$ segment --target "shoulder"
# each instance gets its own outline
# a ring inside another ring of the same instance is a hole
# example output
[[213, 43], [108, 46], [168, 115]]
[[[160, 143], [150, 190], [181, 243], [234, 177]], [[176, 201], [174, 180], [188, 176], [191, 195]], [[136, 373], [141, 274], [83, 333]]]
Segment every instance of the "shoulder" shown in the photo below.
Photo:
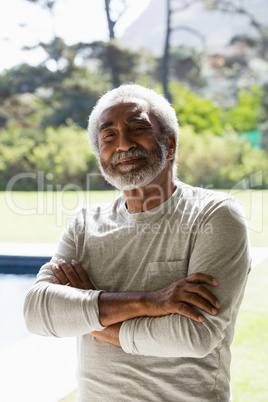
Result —
[[181, 187], [181, 198], [185, 203], [189, 205], [189, 209], [193, 210], [195, 214], [201, 217], [205, 220], [209, 220], [213, 217], [217, 217], [219, 221], [220, 220], [236, 221], [241, 224], [245, 226], [246, 219], [244, 210], [242, 205], [240, 201], [235, 197], [223, 191], [217, 191], [209, 189], [199, 187], [195, 187], [187, 185], [183, 183], [178, 183]]
[[75, 226], [76, 225], [87, 224], [90, 222], [98, 222], [104, 220], [113, 216], [117, 214], [121, 206], [124, 201], [124, 197], [121, 195], [116, 197], [114, 201], [110, 203], [104, 203], [86, 204], [77, 208], [75, 216], [73, 220]]
[[179, 196], [188, 201], [199, 205], [214, 204], [220, 202], [225, 201], [231, 198], [235, 198], [230, 196], [228, 193], [221, 191], [217, 191], [206, 188], [200, 187], [196, 187], [186, 184], [182, 182], [178, 181], [176, 185], [180, 188]]

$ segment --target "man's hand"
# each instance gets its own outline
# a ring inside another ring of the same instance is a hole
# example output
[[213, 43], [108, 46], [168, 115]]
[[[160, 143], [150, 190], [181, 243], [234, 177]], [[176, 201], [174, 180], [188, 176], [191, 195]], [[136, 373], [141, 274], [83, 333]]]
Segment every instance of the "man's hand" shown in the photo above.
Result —
[[[75, 260], [71, 260], [71, 265], [64, 260], [59, 260], [57, 265], [53, 265], [52, 269], [55, 276], [53, 279], [54, 284], [62, 285], [66, 285], [77, 288], [82, 289], [88, 289], [95, 290], [95, 289], [86, 272], [80, 263]], [[119, 336], [119, 331], [122, 323], [118, 323], [108, 327], [101, 331], [94, 331], [90, 333], [93, 336], [104, 341], [120, 347]]]
[[149, 300], [152, 304], [152, 309], [148, 315], [153, 316], [162, 316], [174, 313], [180, 314], [199, 322], [203, 322], [204, 318], [199, 312], [194, 309], [194, 306], [212, 315], [216, 315], [220, 304], [216, 297], [205, 287], [201, 284], [205, 284], [213, 286], [217, 286], [218, 282], [216, 279], [209, 275], [201, 273], [195, 273], [185, 278], [175, 282], [159, 290], [155, 291], [149, 293]]
[[52, 269], [55, 276], [53, 279], [54, 284], [64, 285], [68, 285], [75, 288], [90, 290], [95, 290], [95, 288], [90, 280], [88, 275], [80, 263], [75, 260], [71, 260], [71, 265], [64, 260], [59, 260], [57, 265], [53, 265]]
[[[196, 273], [156, 291], [142, 292], [137, 292], [101, 293], [99, 299], [99, 307], [100, 321], [102, 325], [108, 327], [101, 331], [94, 331], [90, 333], [93, 336], [116, 346], [120, 346], [119, 337], [119, 332], [122, 322], [129, 319], [137, 317], [146, 316], [157, 317], [172, 314], [178, 314], [183, 315], [197, 322], [202, 322], [205, 318], [194, 308], [196, 307], [216, 316], [220, 304], [216, 297], [207, 289], [202, 284], [217, 286], [219, 281], [209, 275], [201, 273]], [[55, 276], [53, 279], [54, 284], [64, 285], [68, 284], [73, 287], [81, 289], [95, 289], [86, 272], [80, 263], [73, 259], [70, 264], [63, 260], [59, 260], [57, 265], [53, 266], [52, 269]]]
[[202, 284], [217, 286], [219, 281], [209, 275], [201, 273], [196, 273], [173, 283], [161, 289], [154, 291], [111, 293], [101, 293], [99, 297], [99, 313], [100, 321], [103, 326], [107, 326], [133, 318], [142, 316], [157, 317], [172, 314], [178, 314], [183, 315], [195, 321], [200, 322], [204, 321], [204, 317], [195, 308], [201, 309], [212, 315], [216, 315], [220, 304], [216, 297]]
[[[210, 275], [199, 273], [195, 273], [185, 278], [175, 282], [159, 290], [146, 292], [136, 292], [102, 293], [99, 298], [99, 305], [100, 321], [103, 326], [109, 326], [135, 317], [146, 316], [157, 317], [172, 314], [178, 314], [183, 315], [195, 321], [200, 322], [204, 321], [204, 317], [195, 308], [205, 311], [212, 315], [216, 315], [220, 304], [216, 297], [203, 284], [214, 286], [218, 286], [218, 281]], [[52, 267], [55, 277], [52, 283], [65, 285], [68, 284], [73, 287], [83, 289], [95, 289], [87, 273], [79, 262], [72, 260], [71, 265], [64, 260], [59, 260], [57, 265]]]

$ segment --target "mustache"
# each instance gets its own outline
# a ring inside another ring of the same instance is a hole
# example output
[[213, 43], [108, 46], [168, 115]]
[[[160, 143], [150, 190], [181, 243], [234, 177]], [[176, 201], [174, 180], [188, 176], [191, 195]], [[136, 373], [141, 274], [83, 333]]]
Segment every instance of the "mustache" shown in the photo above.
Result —
[[136, 149], [134, 149], [127, 151], [122, 151], [119, 153], [112, 156], [111, 161], [112, 164], [115, 164], [121, 159], [132, 157], [148, 157], [149, 153], [145, 150], [134, 148]]

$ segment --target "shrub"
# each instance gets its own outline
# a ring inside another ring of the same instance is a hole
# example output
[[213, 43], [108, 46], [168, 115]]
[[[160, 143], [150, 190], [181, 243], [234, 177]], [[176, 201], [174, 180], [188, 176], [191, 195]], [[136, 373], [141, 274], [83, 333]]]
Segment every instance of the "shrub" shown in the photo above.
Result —
[[[263, 150], [252, 148], [248, 142], [242, 139], [239, 139], [235, 133], [230, 133], [223, 136], [215, 136], [208, 132], [199, 135], [194, 132], [191, 127], [185, 127], [181, 129], [178, 161], [179, 165], [178, 170], [178, 175], [179, 179], [192, 185], [219, 188], [231, 188], [243, 179], [259, 171], [266, 172], [268, 169], [268, 162], [267, 153]], [[268, 179], [264, 174], [262, 188], [268, 188]]]
[[[86, 131], [70, 123], [70, 126], [62, 126], [57, 129], [52, 128], [48, 128], [43, 132], [27, 129], [11, 128], [7, 130], [2, 130], [0, 138], [0, 152], [3, 157], [0, 164], [0, 189], [5, 190], [8, 182], [14, 176], [20, 173], [32, 173], [43, 172], [47, 184], [64, 186], [72, 183], [82, 188], [86, 188], [86, 174], [92, 172], [98, 172], [97, 162], [94, 155], [91, 153], [89, 143], [87, 139]], [[29, 178], [24, 179], [22, 178], [16, 182], [13, 188], [15, 190], [37, 190], [37, 181]]]

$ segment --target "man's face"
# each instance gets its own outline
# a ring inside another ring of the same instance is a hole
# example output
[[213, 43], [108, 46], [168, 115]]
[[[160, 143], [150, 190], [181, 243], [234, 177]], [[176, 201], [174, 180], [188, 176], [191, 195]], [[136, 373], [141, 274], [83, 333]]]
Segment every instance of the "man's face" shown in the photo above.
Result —
[[113, 104], [102, 111], [98, 121], [98, 139], [100, 155], [100, 167], [106, 180], [121, 190], [129, 190], [147, 185], [159, 175], [167, 164], [167, 153], [158, 121], [154, 115], [149, 112], [149, 106], [146, 101], [138, 100], [127, 103], [121, 103]]

